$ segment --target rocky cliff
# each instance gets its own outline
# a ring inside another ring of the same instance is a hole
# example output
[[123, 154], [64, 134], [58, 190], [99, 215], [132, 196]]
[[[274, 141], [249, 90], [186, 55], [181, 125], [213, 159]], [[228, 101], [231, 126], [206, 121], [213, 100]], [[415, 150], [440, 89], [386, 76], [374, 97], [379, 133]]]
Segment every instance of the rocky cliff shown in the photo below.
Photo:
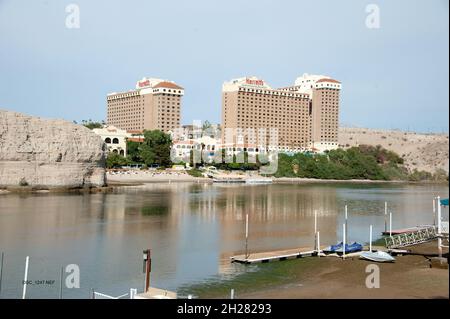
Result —
[[29, 186], [41, 188], [71, 188], [105, 186], [105, 146], [101, 138], [85, 127], [62, 120], [43, 119], [5, 110], [0, 110], [0, 187], [13, 186]]
[[339, 128], [339, 140], [340, 146], [345, 148], [363, 144], [374, 145], [380, 145], [387, 149], [395, 152], [404, 159], [405, 165], [410, 171], [415, 169], [435, 173], [437, 169], [441, 169], [449, 173], [449, 138], [448, 134], [428, 134], [412, 132], [407, 132], [395, 130], [382, 130], [362, 128]]

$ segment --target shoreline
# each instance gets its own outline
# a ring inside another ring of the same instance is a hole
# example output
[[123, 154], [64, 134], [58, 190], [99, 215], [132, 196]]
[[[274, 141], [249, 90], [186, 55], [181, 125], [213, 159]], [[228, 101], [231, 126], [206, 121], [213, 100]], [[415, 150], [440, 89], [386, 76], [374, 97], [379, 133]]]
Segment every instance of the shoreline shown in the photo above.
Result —
[[367, 277], [366, 268], [370, 263], [366, 261], [357, 259], [344, 261], [340, 259], [329, 257], [324, 257], [325, 260], [316, 263], [315, 269], [305, 271], [305, 275], [291, 283], [267, 287], [255, 292], [244, 292], [238, 296], [243, 299], [361, 299], [443, 299], [449, 299], [448, 269], [430, 268], [427, 259], [421, 256], [402, 256], [397, 258], [396, 263], [392, 264], [386, 263], [372, 263], [380, 268], [380, 287], [376, 289], [370, 289], [365, 286], [365, 281]]
[[[166, 176], [162, 175], [154, 176], [149, 176], [146, 174], [141, 174], [137, 173], [132, 175], [112, 175], [107, 174], [107, 179], [108, 185], [115, 185], [123, 183], [130, 183], [136, 185], [145, 183], [166, 182], [194, 182], [213, 183], [212, 178], [196, 177], [191, 176], [186, 173], [177, 173], [181, 175], [174, 175]], [[344, 180], [328, 179], [303, 178], [299, 177], [272, 177], [273, 184], [291, 184], [324, 183], [343, 183], [366, 184], [374, 183], [375, 184], [383, 183], [390, 184], [435, 184], [437, 185], [448, 184], [448, 181], [415, 181], [393, 180], [379, 180], [357, 179]], [[250, 177], [262, 177], [253, 175]]]
[[[258, 264], [256, 272], [242, 274], [234, 280], [219, 282], [214, 286], [204, 286], [200, 285], [194, 288], [199, 298], [227, 298], [230, 288], [234, 288], [238, 299], [389, 299], [420, 298], [449, 299], [449, 273], [448, 268], [430, 267], [430, 258], [423, 255], [437, 252], [437, 242], [435, 240], [406, 248], [418, 254], [397, 256], [394, 263], [377, 263], [353, 257], [349, 257], [345, 259], [333, 257], [310, 257]], [[378, 266], [380, 277], [379, 288], [368, 288], [365, 281], [372, 272], [367, 270], [367, 265]], [[444, 249], [444, 255], [448, 257], [448, 249]], [[273, 279], [269, 283], [266, 279], [268, 275]]]
[[[41, 186], [37, 187], [29, 186], [9, 186], [0, 188], [0, 195], [5, 194], [45, 194], [50, 193], [54, 194], [61, 193], [107, 193], [112, 192], [116, 189], [114, 185], [107, 185], [100, 187], [87, 187], [81, 188], [59, 187], [45, 187]], [[123, 186], [133, 186], [133, 184], [125, 184], [125, 182]]]
[[[138, 173], [133, 175], [115, 176], [107, 176], [106, 185], [101, 187], [68, 188], [66, 187], [45, 187], [41, 186], [37, 187], [29, 186], [6, 186], [0, 187], [0, 195], [12, 193], [105, 193], [114, 191], [118, 187], [143, 185], [149, 183], [204, 183], [213, 184], [212, 178], [198, 177], [194, 177], [186, 173], [178, 173], [178, 175], [162, 176], [154, 176], [142, 175]], [[326, 179], [279, 177], [281, 178], [272, 178], [274, 184], [338, 184], [400, 184], [423, 185], [448, 185], [448, 181], [427, 181], [379, 180], [356, 179], [346, 180]], [[236, 185], [245, 185], [245, 183], [240, 183]]]
[[[291, 283], [267, 287], [257, 292], [253, 291], [245, 292], [239, 296], [244, 299], [249, 298], [297, 298], [309, 298], [332, 299], [336, 298], [353, 299], [385, 298], [392, 299], [417, 298], [449, 299], [449, 269], [430, 267], [430, 259], [422, 255], [407, 255], [405, 256], [397, 256], [395, 263], [375, 263], [353, 258], [346, 260], [328, 257], [321, 258], [315, 262], [313, 269], [308, 269]], [[371, 264], [379, 266], [380, 276], [380, 287], [376, 289], [368, 289], [365, 284], [368, 275], [366, 266]], [[408, 247], [414, 252], [421, 254], [437, 252], [437, 241], [433, 241]], [[444, 253], [448, 257], [448, 248]]]

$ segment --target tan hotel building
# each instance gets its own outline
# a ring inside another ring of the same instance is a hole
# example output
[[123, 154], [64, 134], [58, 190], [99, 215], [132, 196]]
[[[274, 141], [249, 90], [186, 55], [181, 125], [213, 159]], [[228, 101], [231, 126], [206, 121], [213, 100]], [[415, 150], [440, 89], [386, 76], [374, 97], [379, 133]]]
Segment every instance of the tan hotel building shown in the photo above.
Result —
[[[295, 85], [283, 88], [273, 89], [262, 80], [255, 77], [247, 77], [235, 79], [223, 84], [222, 93], [222, 128], [239, 128], [243, 130], [252, 129], [256, 131], [261, 128], [278, 128], [278, 146], [280, 150], [293, 151], [315, 150], [320, 151], [338, 148], [339, 98], [341, 87], [340, 82], [327, 76], [305, 74], [295, 80]], [[245, 142], [261, 144], [262, 143], [267, 145], [268, 141], [262, 142], [251, 137], [243, 136]], [[226, 130], [222, 130], [224, 138]]]
[[125, 130], [133, 130], [138, 131], [159, 129], [165, 132], [172, 131], [180, 126], [180, 118], [181, 98], [184, 94], [184, 89], [175, 83], [171, 81], [153, 78], [144, 78], [136, 83], [136, 88], [127, 92], [111, 93], [107, 95], [107, 124]]

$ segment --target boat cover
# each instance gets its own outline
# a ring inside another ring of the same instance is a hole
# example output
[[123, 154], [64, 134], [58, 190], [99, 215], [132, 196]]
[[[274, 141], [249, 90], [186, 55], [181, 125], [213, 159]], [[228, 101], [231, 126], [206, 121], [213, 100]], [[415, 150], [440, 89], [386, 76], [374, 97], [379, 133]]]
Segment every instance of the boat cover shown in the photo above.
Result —
[[[364, 248], [363, 247], [360, 243], [354, 242], [350, 244], [345, 244], [345, 253], [351, 253], [355, 252], [360, 251]], [[332, 245], [323, 250], [325, 251], [323, 252], [336, 253], [343, 253], [343, 242], [341, 242], [335, 245]]]

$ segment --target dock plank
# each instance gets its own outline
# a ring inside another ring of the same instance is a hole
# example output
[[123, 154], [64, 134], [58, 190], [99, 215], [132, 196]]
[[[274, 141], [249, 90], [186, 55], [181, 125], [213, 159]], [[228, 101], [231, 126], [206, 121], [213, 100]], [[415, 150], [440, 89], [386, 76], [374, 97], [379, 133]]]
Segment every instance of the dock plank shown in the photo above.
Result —
[[[235, 262], [248, 264], [262, 262], [278, 261], [282, 260], [299, 258], [311, 256], [316, 255], [318, 252], [311, 248], [298, 248], [272, 251], [264, 252], [250, 253], [247, 259], [244, 254], [231, 257], [231, 262]], [[321, 250], [327, 246], [321, 246]]]

